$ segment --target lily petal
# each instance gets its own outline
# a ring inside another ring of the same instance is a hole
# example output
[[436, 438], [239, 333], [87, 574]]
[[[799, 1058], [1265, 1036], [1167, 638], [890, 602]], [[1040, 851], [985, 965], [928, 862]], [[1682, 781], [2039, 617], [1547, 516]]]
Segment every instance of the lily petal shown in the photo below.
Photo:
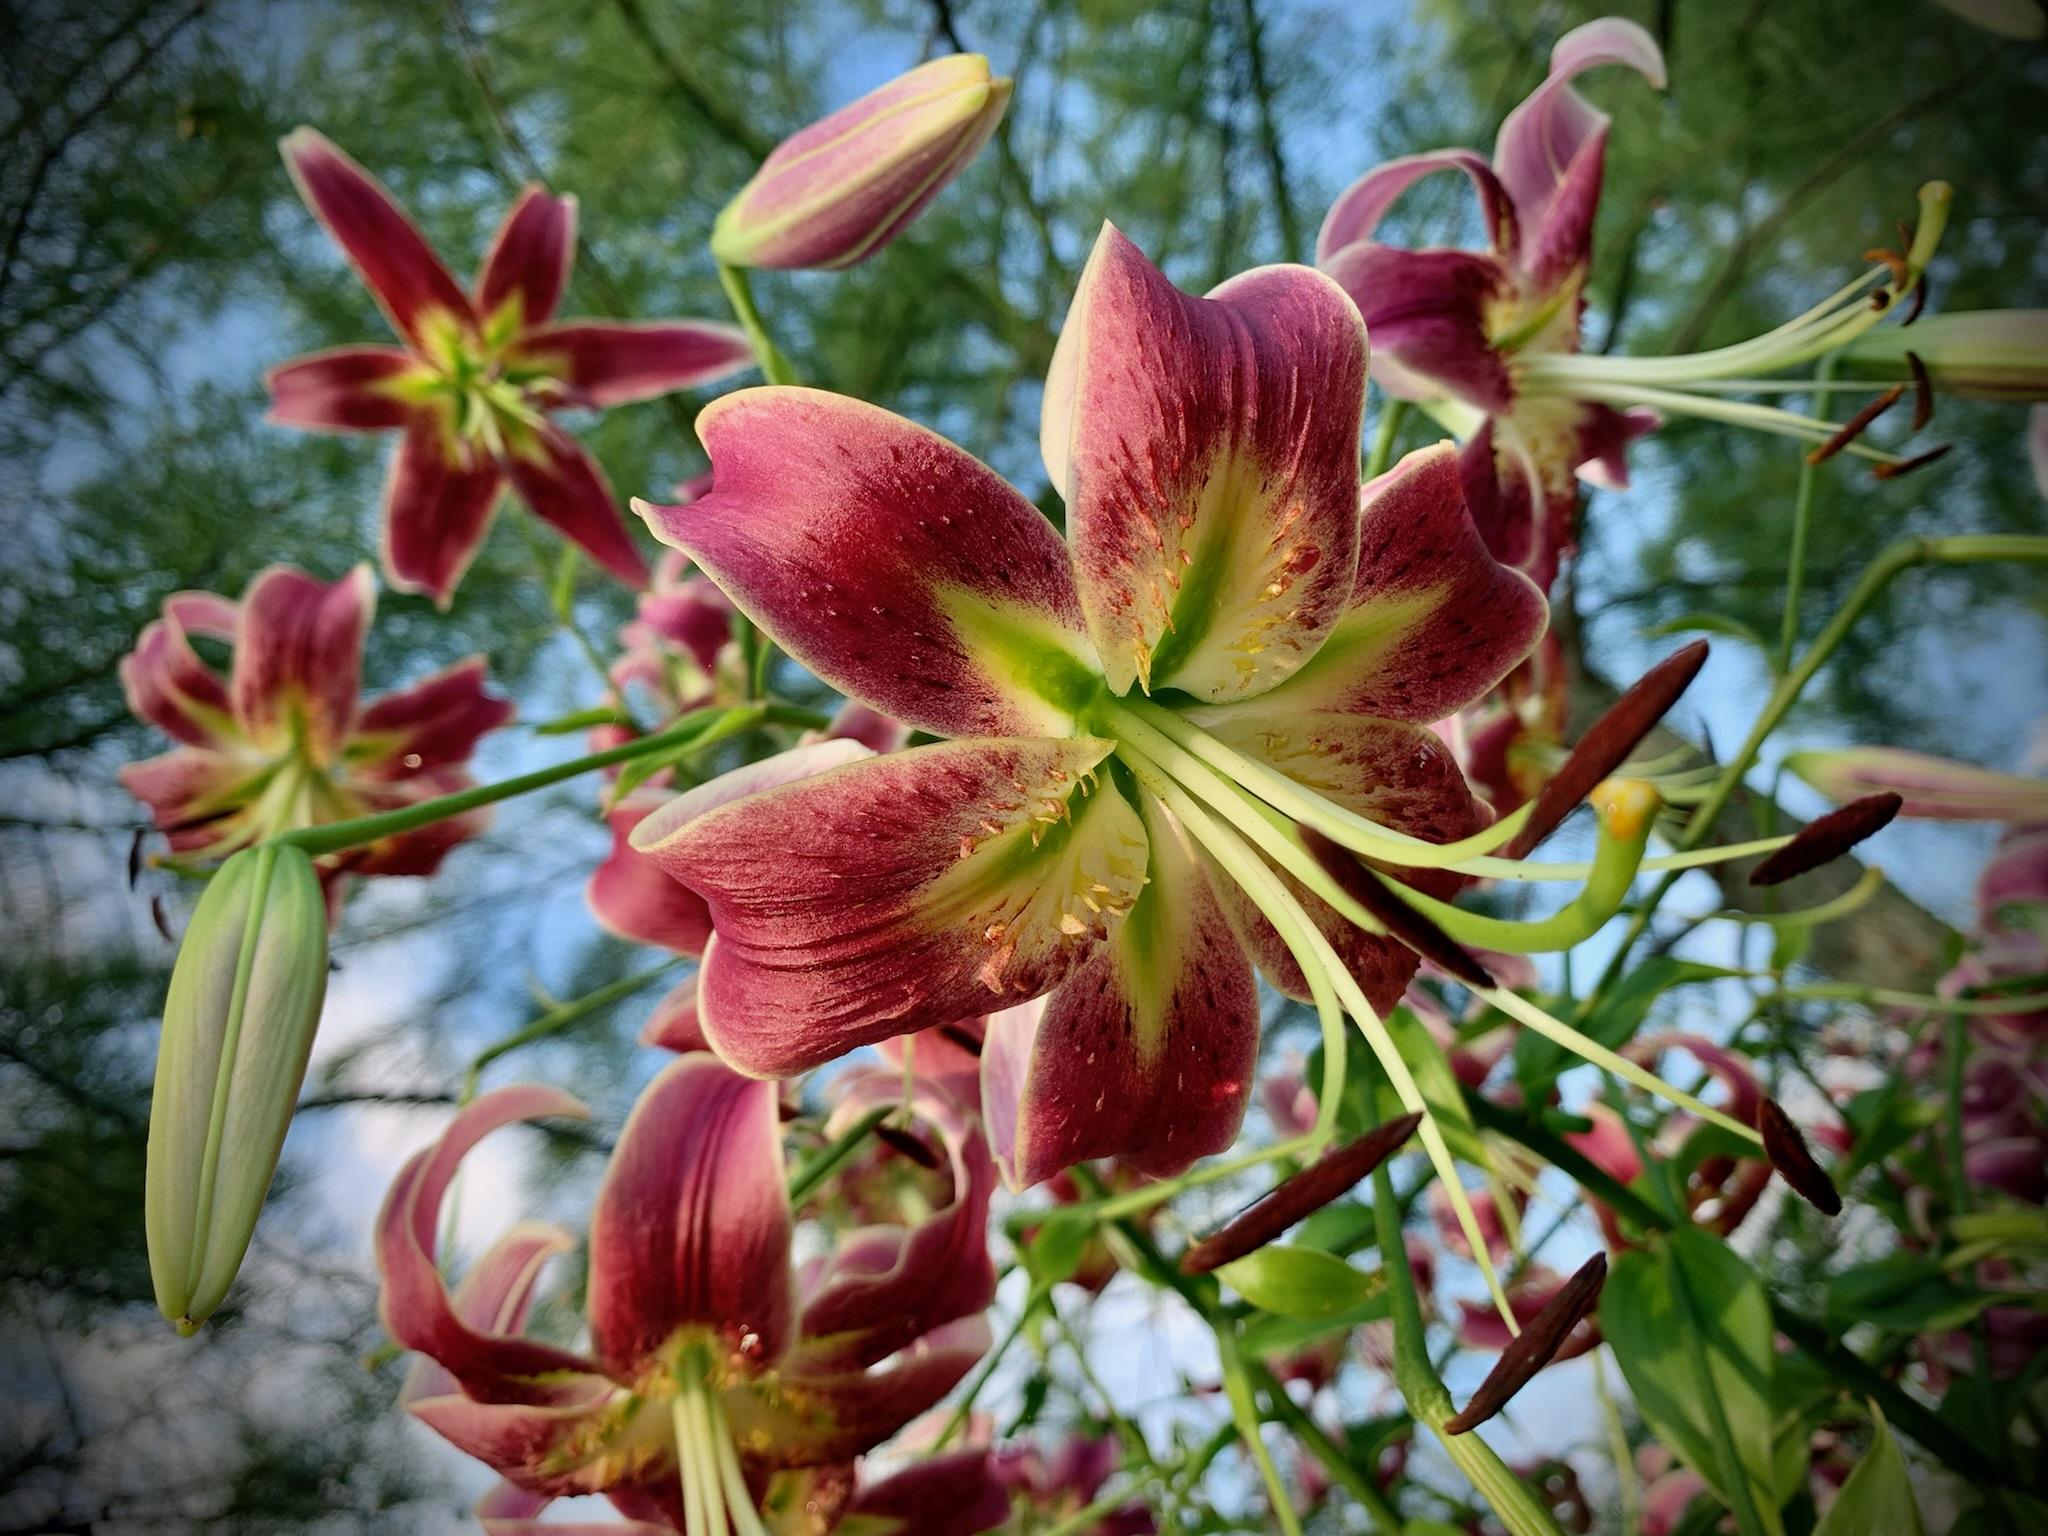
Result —
[[[542, 1222], [522, 1222], [510, 1230], [466, 1270], [453, 1293], [452, 1312], [463, 1325], [487, 1336], [514, 1337], [523, 1333], [540, 1273], [551, 1258], [572, 1251], [576, 1240], [561, 1228]], [[461, 1386], [452, 1373], [429, 1355], [418, 1356], [397, 1399], [402, 1407], [422, 1399], [461, 1391]]]
[[[492, 810], [485, 807], [392, 835], [340, 856], [342, 866], [360, 874], [427, 876], [435, 873], [446, 856], [458, 845], [482, 834], [490, 825]], [[360, 810], [365, 814], [393, 810], [472, 787], [476, 781], [461, 768], [443, 767], [423, 770], [383, 783], [373, 781], [359, 786]]]
[[1041, 435], [1048, 473], [1068, 504], [1068, 530], [1088, 628], [1113, 691], [1173, 686], [1215, 702], [1271, 689], [1303, 663], [1340, 617], [1356, 571], [1356, 478], [1365, 384], [1366, 334], [1356, 308], [1331, 279], [1304, 266], [1270, 266], [1233, 278], [1203, 300], [1180, 293], [1115, 227], [1105, 225], [1082, 276], [1051, 365]]
[[686, 956], [701, 955], [713, 929], [709, 911], [702, 899], [629, 843], [633, 830], [671, 798], [660, 792], [636, 792], [613, 806], [606, 816], [612, 836], [612, 851], [594, 870], [586, 887], [586, 901], [601, 927], [628, 941], [667, 949]]
[[510, 357], [517, 366], [538, 370], [565, 388], [568, 402], [601, 408], [641, 401], [714, 382], [754, 365], [754, 353], [744, 333], [734, 326], [702, 320], [633, 323], [576, 319], [535, 329], [518, 339]]
[[875, 1536], [973, 1536], [1002, 1527], [1012, 1514], [1008, 1492], [991, 1471], [987, 1449], [977, 1448], [926, 1458], [882, 1481], [861, 1489], [846, 1511], [863, 1531], [872, 1528]]
[[582, 447], [550, 422], [511, 441], [501, 462], [515, 489], [533, 512], [561, 532], [592, 559], [630, 587], [643, 588], [649, 580], [649, 568], [630, 537], [607, 480], [593, 458]]
[[1251, 964], [1228, 924], [1201, 863], [1171, 813], [1147, 797], [1142, 808], [1150, 854], [1149, 879], [1124, 922], [1088, 962], [1048, 997], [993, 1016], [983, 1056], [983, 1097], [999, 1164], [1011, 1188], [1028, 1188], [1082, 1161], [1116, 1155], [1145, 1174], [1166, 1178], [1235, 1142], [1248, 1104], [1257, 1050], [1260, 1014]]
[[1390, 473], [1364, 488], [1360, 517], [1360, 556], [1350, 604], [1316, 655], [1268, 698], [1251, 707], [1370, 715], [1419, 723], [1440, 721], [1479, 701], [1531, 652], [1547, 627], [1548, 603], [1529, 578], [1493, 560], [1474, 526], [1462, 493], [1456, 450], [1447, 443], [1408, 454]]
[[1358, 305], [1371, 337], [1371, 374], [1392, 396], [1429, 402], [1447, 394], [1486, 414], [1500, 413], [1512, 408], [1515, 392], [1508, 365], [1490, 335], [1489, 309], [1510, 283], [1499, 261], [1490, 255], [1447, 249], [1412, 251], [1365, 240], [1336, 251], [1319, 265]]
[[790, 1075], [874, 1041], [976, 1014], [993, 999], [1026, 998], [1050, 989], [1074, 970], [1135, 898], [1143, 880], [1145, 836], [1135, 810], [1095, 770], [1113, 747], [1107, 740], [982, 739], [916, 748], [842, 767], [712, 810], [671, 830], [650, 823], [635, 842], [709, 903], [718, 937], [704, 964], [700, 989], [702, 1024], [718, 1053], [751, 1074]]
[[578, 205], [574, 196], [554, 197], [538, 184], [528, 184], [510, 209], [489, 246], [476, 282], [476, 308], [492, 335], [513, 335], [546, 322], [552, 316], [567, 283], [575, 252]]
[[734, 1073], [710, 1055], [686, 1055], [659, 1074], [636, 1102], [609, 1163], [591, 1218], [588, 1316], [594, 1350], [615, 1376], [632, 1381], [654, 1367], [663, 1348], [684, 1328], [710, 1329], [735, 1361], [755, 1370], [781, 1359], [793, 1333], [792, 1219], [786, 1194], [776, 1087]]
[[1895, 748], [1871, 747], [1829, 751], [1809, 751], [1790, 754], [1785, 766], [1809, 784], [1840, 804], [1890, 790], [1904, 799], [1899, 815], [1926, 819], [2010, 822], [2021, 823], [2048, 820], [2048, 778], [2004, 773], [1934, 755]]
[[145, 626], [133, 651], [120, 660], [118, 671], [130, 712], [176, 740], [198, 747], [216, 746], [239, 735], [226, 683], [193, 650], [186, 625], [179, 619], [175, 597], [164, 605], [164, 617]]
[[929, 1332], [883, 1365], [869, 1370], [810, 1375], [784, 1375], [756, 1380], [751, 1391], [728, 1393], [724, 1407], [748, 1468], [763, 1471], [847, 1461], [873, 1448], [944, 1397], [988, 1350], [992, 1341], [986, 1320], [977, 1314]]
[[331, 585], [290, 567], [269, 567], [252, 581], [243, 598], [231, 669], [230, 694], [236, 718], [252, 739], [265, 746], [301, 742], [322, 758], [340, 745], [349, 732], [357, 709], [363, 640], [374, 608], [375, 586], [368, 566], [361, 565]]
[[680, 982], [659, 1000], [642, 1029], [640, 1040], [642, 1044], [684, 1054], [710, 1050], [698, 1018], [698, 977], [693, 973]]
[[437, 418], [415, 418], [402, 438], [387, 475], [382, 508], [382, 562], [389, 583], [399, 591], [425, 593], [444, 609], [484, 540], [504, 479], [496, 463], [455, 440]]
[[[580, 1357], [516, 1335], [488, 1330], [485, 1318], [464, 1315], [451, 1300], [436, 1265], [436, 1247], [442, 1199], [460, 1161], [481, 1138], [504, 1125], [545, 1117], [587, 1118], [587, 1110], [571, 1096], [546, 1086], [527, 1084], [488, 1092], [457, 1113], [440, 1140], [408, 1161], [394, 1181], [376, 1221], [376, 1252], [381, 1281], [379, 1312], [387, 1331], [400, 1346], [417, 1350], [439, 1363], [467, 1394], [482, 1401], [552, 1405], [587, 1393], [592, 1366]], [[560, 1383], [564, 1372], [574, 1386]]]
[[316, 130], [302, 126], [281, 141], [280, 148], [301, 198], [338, 243], [398, 333], [416, 346], [432, 346], [437, 332], [452, 328], [474, 331], [476, 320], [469, 299], [421, 234], [373, 176]]
[[1562, 36], [1553, 50], [1549, 78], [1505, 118], [1495, 143], [1494, 166], [1520, 220], [1519, 262], [1539, 289], [1546, 289], [1584, 266], [1589, 254], [1593, 215], [1601, 187], [1608, 116], [1591, 106], [1570, 84], [1583, 71], [1615, 63], [1633, 68], [1659, 90], [1667, 85], [1663, 57], [1654, 39], [1639, 24], [1616, 16], [1585, 23]]
[[482, 736], [508, 723], [516, 712], [512, 702], [489, 692], [485, 685], [487, 662], [483, 656], [472, 656], [373, 701], [358, 715], [348, 748], [353, 765], [395, 780], [433, 769], [467, 763]]
[[197, 747], [183, 747], [120, 767], [117, 777], [126, 790], [150, 809], [155, 826], [166, 834], [174, 853], [218, 845], [224, 852], [249, 839], [243, 818], [228, 815], [246, 800], [251, 781], [263, 773], [262, 767], [223, 752]]
[[1450, 148], [1402, 157], [1382, 163], [1353, 183], [1332, 205], [1319, 232], [1315, 253], [1317, 265], [1326, 267], [1330, 257], [1352, 244], [1372, 237], [1392, 204], [1416, 181], [1443, 170], [1460, 170], [1468, 177], [1478, 198], [1491, 241], [1497, 250], [1511, 250], [1514, 245], [1514, 211], [1492, 168], [1482, 156], [1470, 149]]
[[340, 347], [288, 361], [265, 374], [271, 403], [265, 419], [281, 425], [326, 432], [373, 432], [405, 427], [419, 411], [392, 386], [429, 373], [416, 356], [403, 348], [368, 345]]
[[740, 608], [801, 663], [838, 690], [913, 726], [945, 735], [1064, 733], [1096, 681], [1066, 550], [1052, 524], [1000, 478], [948, 441], [900, 417], [853, 399], [805, 389], [764, 387], [724, 396], [698, 416], [699, 431], [714, 464], [714, 489], [687, 507], [638, 507], [659, 538], [688, 552]]

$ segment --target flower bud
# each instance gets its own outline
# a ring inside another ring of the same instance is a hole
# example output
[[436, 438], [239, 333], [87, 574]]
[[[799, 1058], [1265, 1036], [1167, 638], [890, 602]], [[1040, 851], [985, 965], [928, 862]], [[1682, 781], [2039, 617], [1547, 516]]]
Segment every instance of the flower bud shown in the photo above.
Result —
[[1856, 338], [1843, 352], [1852, 373], [1888, 375], [1907, 369], [1907, 352], [1918, 356], [1935, 390], [1968, 397], [2017, 401], [2048, 400], [2048, 309], [1964, 311], [1927, 316], [1911, 326], [1881, 327]]
[[985, 56], [956, 53], [928, 62], [793, 135], [778, 146], [716, 221], [710, 245], [716, 259], [733, 267], [844, 269], [868, 258], [896, 237], [978, 152], [999, 122], [1011, 96], [1011, 81], [991, 78]]
[[319, 879], [307, 854], [293, 846], [266, 845], [236, 853], [219, 869], [198, 903], [174, 966], [164, 1010], [147, 1145], [145, 1219], [152, 1279], [160, 1310], [187, 1336], [220, 1304], [240, 1266], [276, 1166], [307, 1063], [328, 980], [327, 915]]

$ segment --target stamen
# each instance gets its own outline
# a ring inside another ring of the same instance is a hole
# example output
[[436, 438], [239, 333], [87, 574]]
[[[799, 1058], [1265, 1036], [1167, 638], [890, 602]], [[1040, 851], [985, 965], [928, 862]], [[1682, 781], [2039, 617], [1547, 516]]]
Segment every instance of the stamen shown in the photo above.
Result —
[[935, 1170], [940, 1166], [939, 1156], [931, 1146], [915, 1133], [885, 1123], [875, 1126], [873, 1133], [876, 1138], [904, 1157], [924, 1168]]
[[1905, 359], [1912, 374], [1915, 390], [1915, 405], [1911, 429], [1917, 433], [1930, 422], [1934, 409], [1934, 398], [1931, 378], [1923, 360], [1915, 351], [1906, 350]]
[[1345, 1146], [1335, 1150], [1270, 1190], [1220, 1229], [1186, 1248], [1178, 1265], [1183, 1274], [1204, 1274], [1262, 1247], [1304, 1217], [1325, 1206], [1359, 1183], [1409, 1139], [1423, 1118], [1420, 1113], [1411, 1113], [1381, 1126]]
[[1504, 851], [1510, 859], [1524, 856], [1551, 833], [1592, 790], [1609, 777], [1680, 697], [1703, 665], [1710, 648], [1705, 640], [1690, 643], [1646, 672], [1586, 731], [1566, 761], [1538, 795], [1526, 824]]
[[1575, 1327], [1593, 1310], [1606, 1278], [1606, 1256], [1598, 1252], [1587, 1261], [1506, 1349], [1463, 1410], [1446, 1421], [1443, 1427], [1447, 1435], [1465, 1434], [1496, 1415], [1557, 1353]]
[[1382, 883], [1385, 878], [1365, 869], [1352, 855], [1312, 830], [1302, 833], [1311, 851], [1344, 889], [1380, 923], [1393, 938], [1463, 983], [1480, 988], [1496, 984], [1482, 964], [1438, 925]]
[[1952, 450], [1953, 444], [1943, 444], [1933, 450], [1905, 460], [1883, 463], [1874, 466], [1873, 473], [1879, 480], [1892, 480], [1942, 459]]
[[1752, 886], [1773, 886], [1834, 860], [1890, 823], [1904, 803], [1897, 793], [1887, 792], [1862, 798], [1818, 818], [1793, 836], [1792, 841], [1757, 865], [1747, 877]]
[[1808, 465], [1818, 465], [1835, 456], [1857, 439], [1861, 434], [1904, 395], [1904, 385], [1893, 385], [1868, 403], [1856, 413], [1829, 439], [1806, 455]]
[[1775, 1099], [1765, 1097], [1759, 1103], [1757, 1119], [1766, 1155], [1777, 1172], [1796, 1193], [1827, 1215], [1838, 1215], [1842, 1208], [1841, 1198], [1831, 1179], [1813, 1156], [1803, 1135]]

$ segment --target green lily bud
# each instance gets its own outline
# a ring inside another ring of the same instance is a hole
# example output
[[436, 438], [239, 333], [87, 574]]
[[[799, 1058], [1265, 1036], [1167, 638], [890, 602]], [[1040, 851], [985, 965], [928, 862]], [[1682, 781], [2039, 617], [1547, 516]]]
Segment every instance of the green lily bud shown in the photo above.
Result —
[[276, 1166], [310, 1053], [328, 979], [327, 916], [320, 882], [309, 857], [295, 846], [265, 845], [237, 853], [220, 868], [200, 899], [179, 951], [166, 997], [148, 1137], [144, 1211], [150, 1264], [159, 1309], [188, 1336], [220, 1305], [242, 1261]]

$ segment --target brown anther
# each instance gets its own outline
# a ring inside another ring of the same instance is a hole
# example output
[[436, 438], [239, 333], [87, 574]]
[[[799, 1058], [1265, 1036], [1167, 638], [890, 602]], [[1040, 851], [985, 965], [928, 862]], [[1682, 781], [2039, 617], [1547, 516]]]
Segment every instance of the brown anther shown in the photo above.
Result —
[[1588, 1259], [1533, 1320], [1511, 1341], [1464, 1409], [1445, 1422], [1445, 1434], [1465, 1434], [1494, 1416], [1562, 1349], [1573, 1329], [1593, 1310], [1605, 1281], [1607, 1265], [1605, 1253], [1597, 1253]]
[[1905, 357], [1912, 374], [1915, 391], [1915, 404], [1911, 430], [1917, 432], [1923, 429], [1931, 419], [1934, 412], [1934, 396], [1931, 378], [1923, 361], [1917, 353], [1907, 350]]
[[1902, 289], [1910, 279], [1910, 269], [1904, 255], [1887, 248], [1875, 248], [1864, 252], [1864, 260], [1868, 262], [1881, 263], [1889, 270], [1894, 285]]
[[152, 895], [150, 902], [150, 912], [154, 925], [167, 943], [176, 944], [176, 939], [169, 922], [161, 893]]
[[1877, 289], [1871, 291], [1868, 297], [1869, 307], [1875, 312], [1881, 313], [1889, 308], [1891, 301], [1889, 293], [1886, 289]]
[[1897, 793], [1884, 792], [1855, 800], [1813, 821], [1793, 836], [1792, 840], [1759, 863], [1747, 877], [1751, 886], [1773, 886], [1830, 862], [1886, 826], [1900, 811], [1903, 801]]
[[1923, 313], [1928, 299], [1929, 282], [1927, 274], [1923, 273], [1913, 289], [1908, 311], [1900, 323], [1901, 328], [1912, 325]]
[[875, 1127], [874, 1135], [887, 1146], [911, 1161], [927, 1169], [937, 1169], [940, 1165], [939, 1155], [925, 1140], [910, 1131], [884, 1123]]
[[950, 1024], [938, 1027], [938, 1035], [977, 1058], [981, 1055], [984, 1047], [983, 1041], [959, 1024]]
[[801, 1106], [786, 1099], [779, 1099], [777, 1105], [778, 1121], [786, 1124], [792, 1122], [800, 1117], [802, 1113]]
[[1882, 463], [1875, 466], [1873, 472], [1877, 479], [1887, 481], [1898, 478], [1939, 460], [1945, 457], [1953, 449], [1953, 444], [1944, 444], [1936, 448], [1914, 457], [1894, 463]]
[[135, 830], [127, 856], [126, 873], [128, 888], [133, 891], [138, 882], [143, 864], [143, 851], [148, 830], [147, 826], [138, 826]]
[[1212, 1234], [1188, 1246], [1178, 1264], [1183, 1274], [1205, 1274], [1274, 1240], [1291, 1225], [1332, 1202], [1359, 1183], [1406, 1142], [1423, 1118], [1419, 1111], [1381, 1125], [1361, 1138], [1331, 1151], [1306, 1168], [1282, 1182]]
[[1777, 1172], [1795, 1192], [1826, 1215], [1835, 1216], [1842, 1210], [1841, 1198], [1831, 1179], [1814, 1157], [1803, 1135], [1775, 1099], [1765, 1097], [1758, 1103], [1757, 1124], [1767, 1157]]
[[1310, 851], [1345, 891], [1385, 927], [1390, 936], [1449, 975], [1473, 988], [1491, 988], [1495, 980], [1482, 964], [1432, 920], [1387, 887], [1386, 878], [1364, 867], [1354, 855], [1313, 829], [1301, 829]]
[[1523, 858], [1556, 828], [1582, 800], [1613, 773], [1673, 705], [1700, 670], [1710, 650], [1707, 641], [1691, 642], [1646, 672], [1584, 733], [1579, 743], [1536, 797], [1528, 822], [1503, 851], [1508, 858]]
[[1905, 385], [1893, 385], [1868, 403], [1845, 422], [1835, 434], [1806, 455], [1806, 464], [1817, 465], [1831, 459], [1847, 447], [1904, 395]]

